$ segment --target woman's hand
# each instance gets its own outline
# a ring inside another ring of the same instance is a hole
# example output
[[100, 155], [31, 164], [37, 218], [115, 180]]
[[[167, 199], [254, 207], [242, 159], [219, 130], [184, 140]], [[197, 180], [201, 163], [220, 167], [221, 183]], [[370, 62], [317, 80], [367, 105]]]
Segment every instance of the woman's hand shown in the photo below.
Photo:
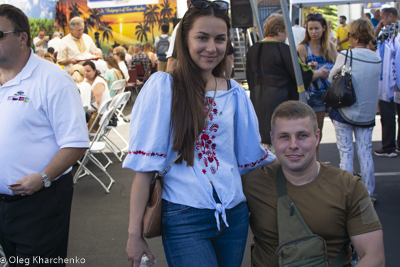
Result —
[[157, 264], [157, 263], [146, 242], [143, 237], [139, 236], [140, 237], [136, 237], [132, 235], [129, 235], [127, 243], [126, 250], [130, 267], [139, 267], [141, 260], [143, 254], [146, 254], [150, 261], [151, 262]]
[[328, 69], [327, 70], [325, 65], [323, 66], [319, 69], [315, 71], [313, 77], [313, 81], [320, 78], [324, 79], [328, 79], [330, 72]]
[[313, 69], [316, 69], [318, 66], [318, 62], [312, 61], [307, 64], [307, 65]]

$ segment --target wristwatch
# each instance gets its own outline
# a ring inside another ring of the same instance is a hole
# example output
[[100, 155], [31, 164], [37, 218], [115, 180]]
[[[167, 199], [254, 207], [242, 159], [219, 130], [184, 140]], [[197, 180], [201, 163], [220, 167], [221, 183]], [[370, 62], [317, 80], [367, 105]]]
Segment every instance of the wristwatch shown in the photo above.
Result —
[[44, 172], [41, 172], [40, 175], [42, 176], [44, 188], [45, 187], [47, 188], [50, 187], [51, 183], [51, 181], [48, 177]]

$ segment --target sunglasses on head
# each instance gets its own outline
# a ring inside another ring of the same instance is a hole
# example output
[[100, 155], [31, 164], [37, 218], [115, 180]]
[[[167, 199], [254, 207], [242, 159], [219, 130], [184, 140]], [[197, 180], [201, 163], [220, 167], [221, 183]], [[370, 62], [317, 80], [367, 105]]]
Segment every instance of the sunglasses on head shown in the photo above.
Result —
[[198, 0], [191, 0], [191, 3], [189, 9], [192, 5], [193, 6], [198, 9], [205, 9], [211, 6], [211, 5], [215, 8], [223, 11], [227, 11], [229, 8], [229, 3], [224, 1], [216, 1]]
[[322, 14], [315, 14], [311, 13], [307, 15], [307, 19], [315, 18], [316, 19], [322, 19]]
[[18, 31], [13, 30], [15, 31], [3, 32], [5, 31], [0, 31], [0, 39], [2, 39], [6, 36], [4, 35], [10, 33], [15, 33]]

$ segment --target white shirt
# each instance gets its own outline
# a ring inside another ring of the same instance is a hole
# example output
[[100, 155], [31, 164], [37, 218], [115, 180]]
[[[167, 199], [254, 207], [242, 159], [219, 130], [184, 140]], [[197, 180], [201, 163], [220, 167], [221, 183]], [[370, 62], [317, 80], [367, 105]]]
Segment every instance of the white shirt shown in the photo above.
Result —
[[[19, 74], [0, 88], [0, 124], [2, 125], [0, 133], [0, 193], [12, 195], [12, 191], [8, 189], [7, 185], [13, 184], [29, 174], [42, 172], [61, 148], [89, 148], [88, 131], [80, 97], [75, 83], [66, 72], [52, 63], [38, 57], [32, 51], [29, 60]], [[68, 168], [63, 174], [69, 173], [72, 168]]]
[[[99, 106], [97, 106], [97, 102], [93, 94], [93, 91], [96, 85], [100, 83], [104, 85], [105, 89], [103, 93], [100, 105], [111, 98], [107, 82], [102, 78], [98, 76], [95, 79], [91, 86], [91, 104], [88, 109], [89, 110], [94, 110], [92, 106], [93, 106], [97, 109], [99, 109]], [[84, 82], [87, 82], [86, 78], [85, 77]]]
[[299, 26], [300, 25], [296, 25], [292, 27], [293, 37], [294, 35], [295, 46], [297, 47], [298, 44], [304, 39], [306, 31], [304, 28]]
[[174, 49], [175, 42], [178, 26], [179, 28], [180, 23], [178, 23], [175, 27], [173, 32], [172, 35], [169, 40], [170, 42], [169, 48], [167, 54], [167, 58], [172, 57]]
[[96, 60], [91, 61], [95, 64], [97, 70], [99, 71], [101, 76], [103, 77], [105, 73], [108, 69], [107, 64], [104, 60], [100, 59]]
[[[157, 47], [159, 40], [160, 42], [160, 37], [164, 38], [167, 37], [168, 37], [168, 40], [171, 44], [171, 36], [170, 36], [167, 34], [163, 34], [161, 35], [156, 37], [155, 40], [154, 46]], [[174, 30], [175, 32], [175, 29]]]
[[92, 91], [90, 84], [84, 81], [80, 82], [82, 83], [77, 84], [78, 89], [79, 89], [82, 102], [82, 106], [84, 107], [86, 106], [89, 110], [91, 98], [91, 89]]
[[48, 42], [48, 47], [52, 47], [56, 50], [54, 51], [57, 52], [59, 51], [59, 47], [61, 40], [59, 37], [55, 37]]
[[128, 82], [130, 77], [129, 74], [127, 67], [124, 61], [122, 61], [118, 63], [119, 67], [123, 73], [125, 78], [126, 82]]
[[42, 40], [37, 36], [34, 38], [33, 39], [33, 43], [35, 48], [35, 52], [42, 51], [45, 53], [47, 52], [47, 48], [44, 47], [45, 42], [41, 42], [43, 43], [39, 46], [38, 47], [37, 43]]
[[132, 60], [132, 55], [131, 55], [127, 53], [126, 52], [125, 60], [127, 64], [130, 64]]
[[[88, 53], [93, 54], [97, 48], [96, 47], [92, 39], [89, 35], [85, 34], [82, 35], [83, 40], [86, 47], [85, 51], [82, 53], [80, 52], [75, 40], [78, 40], [75, 38], [70, 34], [69, 34], [63, 38], [60, 43], [58, 56], [57, 57], [58, 61], [62, 61], [62, 60], [74, 58], [77, 59], [86, 59], [84, 58]], [[65, 69], [68, 73], [70, 69], [72, 65], [72, 64], [68, 64], [70, 65], [65, 65]]]

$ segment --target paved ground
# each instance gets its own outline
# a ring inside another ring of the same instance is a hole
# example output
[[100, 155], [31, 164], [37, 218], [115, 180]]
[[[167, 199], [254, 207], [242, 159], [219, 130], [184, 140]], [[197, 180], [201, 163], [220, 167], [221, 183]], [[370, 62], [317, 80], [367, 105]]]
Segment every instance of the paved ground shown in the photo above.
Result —
[[[112, 187], [109, 194], [105, 193], [104, 189], [92, 178], [88, 176], [79, 180], [75, 187], [73, 202], [68, 257], [85, 258], [84, 266], [93, 267], [102, 266], [119, 267], [128, 265], [125, 249], [127, 237], [130, 189], [134, 172], [128, 169], [122, 169], [121, 164], [113, 155], [109, 154], [114, 163], [107, 169], [116, 182]], [[376, 179], [376, 188], [377, 200], [376, 209], [383, 225], [386, 259], [386, 267], [400, 266], [400, 261], [397, 254], [400, 249], [400, 232], [398, 228], [400, 217], [400, 192], [400, 155], [396, 158], [382, 158], [374, 156]], [[332, 124], [329, 119], [326, 119], [321, 147], [321, 161], [330, 161], [333, 166], [339, 166], [339, 154], [335, 143], [336, 141]], [[149, 245], [159, 264], [157, 266], [162, 267], [167, 266], [160, 238], [148, 240]], [[377, 115], [377, 126], [374, 131], [373, 138], [373, 150], [380, 147], [380, 119]], [[250, 245], [253, 240], [250, 232], [242, 266], [250, 266]], [[107, 182], [107, 177], [103, 174], [94, 165], [88, 165], [103, 181]], [[128, 140], [129, 124], [120, 127], [119, 132]], [[126, 113], [130, 113], [132, 102], [126, 109]], [[112, 140], [118, 140], [116, 136], [112, 134]], [[359, 169], [356, 159], [355, 169]], [[116, 142], [123, 146], [121, 141]], [[99, 154], [99, 159], [104, 160]]]

